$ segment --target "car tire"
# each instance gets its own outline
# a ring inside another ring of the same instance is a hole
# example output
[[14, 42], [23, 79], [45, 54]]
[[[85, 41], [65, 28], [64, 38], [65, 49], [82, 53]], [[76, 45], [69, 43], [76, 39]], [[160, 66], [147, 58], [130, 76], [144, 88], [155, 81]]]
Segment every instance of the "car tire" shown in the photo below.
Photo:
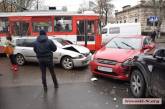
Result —
[[145, 80], [142, 74], [139, 70], [133, 70], [131, 75], [130, 84], [130, 89], [133, 96], [137, 98], [144, 97], [145, 95], [146, 89], [146, 85]]
[[24, 65], [25, 63], [25, 59], [23, 55], [21, 54], [17, 54], [16, 57], [16, 61], [18, 65]]
[[72, 58], [68, 56], [65, 56], [63, 59], [62, 57], [61, 64], [63, 68], [68, 70], [73, 69], [74, 66]]

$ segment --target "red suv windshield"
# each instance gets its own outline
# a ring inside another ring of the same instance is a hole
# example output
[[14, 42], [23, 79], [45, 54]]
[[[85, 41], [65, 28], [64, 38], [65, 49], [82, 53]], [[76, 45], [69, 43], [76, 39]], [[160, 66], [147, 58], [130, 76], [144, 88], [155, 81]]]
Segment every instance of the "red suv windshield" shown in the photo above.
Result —
[[139, 38], [135, 38], [121, 37], [115, 37], [117, 38], [113, 38], [109, 43], [107, 43], [106, 47], [108, 48], [112, 48], [127, 49], [140, 49], [141, 47], [141, 40], [143, 39]]

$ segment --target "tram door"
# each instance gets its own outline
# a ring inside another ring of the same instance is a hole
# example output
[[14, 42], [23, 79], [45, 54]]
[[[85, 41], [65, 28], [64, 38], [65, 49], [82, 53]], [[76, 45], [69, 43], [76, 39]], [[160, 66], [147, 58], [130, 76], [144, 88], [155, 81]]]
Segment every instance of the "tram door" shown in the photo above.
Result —
[[23, 37], [31, 35], [30, 34], [30, 20], [32, 19], [26, 19], [28, 18], [24, 19], [23, 18], [19, 19], [18, 18], [16, 19], [9, 18], [11, 19], [10, 22], [11, 26], [10, 24], [11, 34], [13, 36]]
[[87, 48], [87, 45], [91, 44], [95, 44], [95, 20], [77, 20], [77, 44], [85, 45]]

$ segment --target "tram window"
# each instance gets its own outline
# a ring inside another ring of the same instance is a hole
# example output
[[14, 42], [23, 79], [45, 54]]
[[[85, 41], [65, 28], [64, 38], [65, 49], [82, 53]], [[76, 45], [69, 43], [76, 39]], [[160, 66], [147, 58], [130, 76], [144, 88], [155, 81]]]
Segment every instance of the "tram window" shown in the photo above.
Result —
[[51, 21], [45, 22], [41, 21], [41, 22], [36, 21], [38, 22], [33, 22], [32, 24], [33, 28], [33, 32], [39, 32], [41, 29], [46, 31], [47, 32], [52, 32], [52, 22]]
[[87, 31], [88, 35], [93, 35], [94, 33], [94, 21], [88, 21], [87, 24]]
[[[78, 35], [77, 37], [77, 41], [85, 41], [85, 36], [84, 35]], [[94, 36], [86, 36], [87, 37], [87, 41], [95, 41], [95, 40]]]
[[81, 21], [77, 21], [77, 34], [80, 35], [85, 35], [85, 21], [83, 20], [79, 20]]
[[12, 22], [12, 28], [11, 32], [12, 30], [12, 35], [21, 37], [28, 36], [30, 34], [29, 31], [29, 23], [24, 21], [15, 21], [17, 22]]
[[91, 41], [95, 41], [95, 37], [93, 36], [88, 36], [88, 39], [86, 40]]
[[57, 32], [71, 32], [72, 30], [72, 17], [70, 16], [55, 16], [54, 23], [54, 31]]
[[0, 33], [7, 33], [8, 31], [8, 19], [4, 17], [2, 18], [0, 18]]
[[[80, 35], [84, 35], [86, 31], [87, 35], [94, 35], [95, 31], [94, 33], [94, 21], [90, 21], [80, 20], [81, 21], [77, 21], [77, 34]], [[86, 25], [85, 26], [85, 24], [86, 24]]]

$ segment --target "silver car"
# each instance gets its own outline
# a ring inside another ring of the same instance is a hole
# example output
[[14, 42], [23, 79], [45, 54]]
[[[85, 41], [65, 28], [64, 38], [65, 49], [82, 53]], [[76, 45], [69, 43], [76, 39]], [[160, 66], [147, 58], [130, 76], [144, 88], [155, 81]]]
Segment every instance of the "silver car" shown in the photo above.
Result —
[[[83, 46], [71, 44], [67, 41], [63, 39], [54, 37], [50, 37], [49, 39], [51, 39], [56, 45], [57, 46], [57, 50], [54, 52], [53, 53], [53, 59], [54, 63], [61, 64], [64, 69], [71, 69], [75, 67], [79, 67], [86, 66], [88, 65], [91, 59], [92, 54], [90, 53], [89, 49]], [[19, 65], [24, 65], [26, 61], [34, 62], [38, 62], [35, 52], [33, 50], [33, 42], [37, 39], [34, 37], [24, 37], [22, 38], [14, 38], [14, 42], [16, 46], [14, 52], [15, 55], [16, 53], [16, 61], [18, 64]]]

